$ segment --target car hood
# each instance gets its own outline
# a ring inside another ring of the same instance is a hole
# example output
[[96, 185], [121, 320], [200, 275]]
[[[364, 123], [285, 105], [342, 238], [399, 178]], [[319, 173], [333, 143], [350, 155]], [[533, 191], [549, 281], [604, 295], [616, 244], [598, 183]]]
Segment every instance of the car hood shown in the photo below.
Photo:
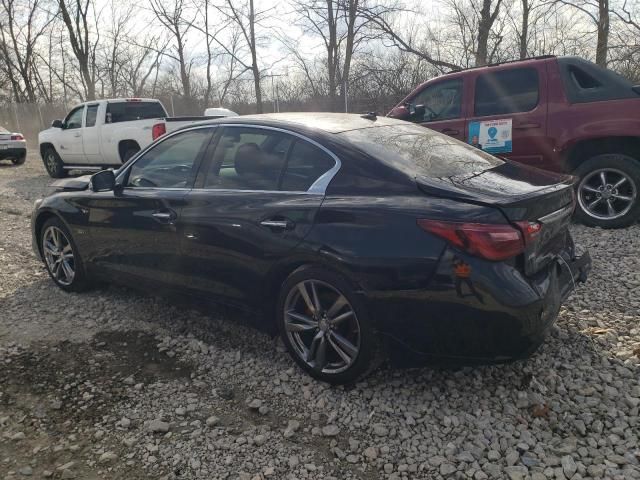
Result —
[[80, 176], [80, 177], [57, 180], [51, 183], [50, 186], [54, 188], [58, 191], [79, 191], [86, 190], [90, 184], [91, 175]]

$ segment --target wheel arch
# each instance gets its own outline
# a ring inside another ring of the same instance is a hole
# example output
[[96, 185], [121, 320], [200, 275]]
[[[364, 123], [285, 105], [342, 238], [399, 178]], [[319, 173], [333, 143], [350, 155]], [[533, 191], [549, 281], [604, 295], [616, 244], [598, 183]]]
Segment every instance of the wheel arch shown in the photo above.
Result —
[[278, 299], [282, 286], [285, 281], [291, 274], [300, 269], [305, 268], [316, 267], [324, 269], [341, 276], [357, 292], [362, 290], [362, 287], [353, 279], [353, 275], [350, 275], [348, 270], [334, 262], [332, 262], [321, 256], [312, 256], [308, 257], [293, 258], [283, 263], [276, 265], [270, 270], [265, 279], [265, 287], [262, 293], [262, 302], [267, 321], [275, 327], [276, 323], [275, 312]]
[[585, 161], [597, 155], [604, 154], [624, 154], [629, 156], [640, 162], [640, 136], [622, 136], [620, 137], [612, 136], [588, 139], [579, 141], [573, 144], [567, 153], [567, 164], [569, 172], [573, 172]]
[[137, 141], [132, 139], [125, 139], [119, 141], [118, 146], [118, 152], [120, 161], [124, 163], [124, 156], [126, 152], [130, 149], [135, 149], [140, 152], [141, 147]]
[[56, 218], [70, 231], [72, 231], [69, 225], [62, 216], [53, 211], [48, 209], [44, 209], [38, 213], [34, 222], [34, 234], [39, 254], [42, 259], [42, 247], [40, 243], [40, 238], [44, 224], [51, 218]]
[[44, 160], [44, 154], [46, 150], [50, 148], [57, 152], [57, 151], [53, 143], [49, 142], [44, 142], [39, 145], [40, 154], [42, 159]]

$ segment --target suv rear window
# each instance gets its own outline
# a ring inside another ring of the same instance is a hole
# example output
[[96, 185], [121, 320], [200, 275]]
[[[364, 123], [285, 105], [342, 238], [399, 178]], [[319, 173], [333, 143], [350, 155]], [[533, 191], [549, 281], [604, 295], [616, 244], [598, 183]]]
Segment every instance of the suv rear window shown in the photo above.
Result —
[[107, 123], [116, 123], [136, 120], [162, 118], [167, 116], [163, 106], [158, 102], [140, 102], [128, 101], [126, 102], [109, 103], [107, 106]]
[[481, 75], [476, 79], [474, 108], [476, 116], [500, 115], [504, 114], [530, 111], [538, 105], [539, 89], [538, 71], [533, 68], [521, 68], [489, 73]]
[[441, 134], [417, 125], [394, 125], [346, 131], [340, 134], [367, 154], [403, 172], [410, 177], [424, 176], [434, 178], [440, 178], [480, 172], [488, 170], [505, 162], [482, 151]]

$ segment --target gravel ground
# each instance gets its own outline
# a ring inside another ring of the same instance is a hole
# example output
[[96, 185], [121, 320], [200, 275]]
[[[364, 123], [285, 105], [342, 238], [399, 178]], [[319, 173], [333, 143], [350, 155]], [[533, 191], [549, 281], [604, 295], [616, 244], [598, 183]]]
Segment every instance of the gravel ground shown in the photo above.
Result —
[[456, 369], [433, 367], [409, 370], [386, 367], [352, 388], [333, 387], [313, 381], [296, 369], [279, 341], [246, 325], [249, 320], [230, 310], [194, 310], [122, 288], [104, 287], [85, 294], [67, 294], [54, 287], [30, 248], [29, 215], [33, 201], [47, 191], [49, 181], [39, 159], [31, 155], [24, 166], [0, 165], [0, 262], [3, 266], [0, 281], [0, 478], [165, 479], [374, 479], [491, 478], [528, 479], [640, 478], [640, 285], [640, 225], [619, 232], [573, 226], [576, 242], [590, 250], [594, 263], [591, 278], [568, 301], [547, 341], [531, 359], [506, 365]]

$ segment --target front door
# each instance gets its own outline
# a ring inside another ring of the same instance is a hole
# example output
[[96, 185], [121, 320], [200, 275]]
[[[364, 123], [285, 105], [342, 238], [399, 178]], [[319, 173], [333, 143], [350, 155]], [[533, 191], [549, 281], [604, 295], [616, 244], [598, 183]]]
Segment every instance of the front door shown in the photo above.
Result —
[[463, 108], [463, 78], [455, 78], [434, 83], [427, 86], [409, 101], [409, 116], [407, 120], [450, 136], [459, 140], [465, 140], [465, 122]]
[[85, 163], [83, 147], [83, 132], [82, 125], [85, 109], [84, 105], [74, 109], [68, 114], [63, 123], [63, 126], [59, 134], [59, 154], [65, 163]]
[[323, 189], [318, 189], [318, 180], [337, 163], [327, 151], [303, 138], [280, 130], [237, 125], [225, 127], [207, 162], [204, 162], [195, 188], [189, 193], [181, 215], [184, 228], [182, 242], [182, 249], [194, 289], [203, 294], [213, 294], [219, 299], [236, 305], [257, 306], [268, 285], [268, 276], [280, 262], [284, 262], [290, 253], [310, 231], [317, 211], [324, 197]]
[[[532, 67], [514, 67], [493, 72], [479, 73], [470, 79], [473, 86], [473, 105], [469, 120], [467, 141], [493, 154], [534, 166], [544, 167], [544, 159], [548, 158], [552, 150], [552, 144], [547, 134], [547, 90], [544, 84], [546, 77], [544, 70]], [[538, 67], [544, 69], [544, 63]]]
[[93, 246], [88, 257], [90, 264], [102, 273], [124, 279], [142, 279], [154, 284], [159, 283], [173, 286], [181, 283], [182, 262], [180, 254], [180, 238], [182, 231], [181, 214], [186, 196], [193, 184], [199, 161], [211, 138], [213, 127], [202, 127], [185, 131], [169, 136], [149, 150], [117, 177], [121, 186], [114, 191], [91, 194], [87, 207], [89, 218], [88, 227]]

